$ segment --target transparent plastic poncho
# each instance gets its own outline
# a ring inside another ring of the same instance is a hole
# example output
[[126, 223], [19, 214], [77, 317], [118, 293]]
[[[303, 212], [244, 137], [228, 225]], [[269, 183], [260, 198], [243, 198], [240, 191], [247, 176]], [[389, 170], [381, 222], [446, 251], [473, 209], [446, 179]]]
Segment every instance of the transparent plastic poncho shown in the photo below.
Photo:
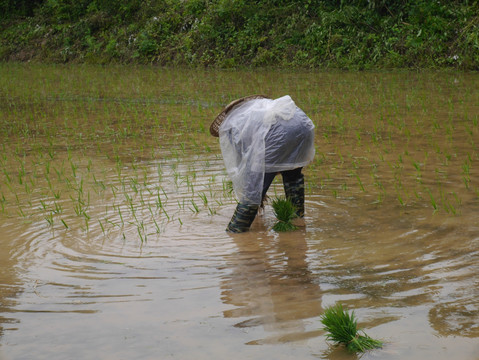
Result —
[[232, 181], [234, 190], [239, 202], [243, 204], [260, 204], [262, 199], [263, 182], [265, 173], [274, 173], [306, 166], [312, 161], [315, 153], [314, 144], [314, 123], [294, 102], [289, 95], [274, 100], [270, 99], [254, 99], [239, 105], [229, 112], [219, 129], [219, 136], [221, 149], [227, 172]]

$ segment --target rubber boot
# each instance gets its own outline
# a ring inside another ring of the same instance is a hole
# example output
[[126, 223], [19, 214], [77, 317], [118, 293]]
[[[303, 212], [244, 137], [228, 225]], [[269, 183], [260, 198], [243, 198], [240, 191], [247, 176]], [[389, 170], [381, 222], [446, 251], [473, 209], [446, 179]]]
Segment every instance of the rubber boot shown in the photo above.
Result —
[[305, 208], [304, 205], [305, 198], [304, 179], [304, 175], [300, 174], [298, 178], [292, 181], [283, 181], [286, 198], [290, 200], [296, 209], [296, 213], [297, 217], [302, 218], [304, 217]]
[[238, 204], [236, 208], [232, 218], [226, 229], [227, 232], [236, 233], [240, 233], [248, 231], [251, 225], [255, 218], [258, 211], [259, 205], [250, 205]]

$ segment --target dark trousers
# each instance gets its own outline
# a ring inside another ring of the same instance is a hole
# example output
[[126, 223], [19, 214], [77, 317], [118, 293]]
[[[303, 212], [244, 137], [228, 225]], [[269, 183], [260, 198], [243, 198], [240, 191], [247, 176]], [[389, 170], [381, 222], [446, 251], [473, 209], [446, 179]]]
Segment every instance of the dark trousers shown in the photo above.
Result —
[[[279, 172], [282, 176], [283, 180], [283, 184], [293, 183], [298, 181], [299, 179], [303, 179], [302, 171], [302, 167], [291, 170], [290, 170]], [[268, 190], [274, 179], [278, 173], [265, 173], [263, 187], [262, 198], [264, 199], [265, 196]], [[288, 194], [285, 195], [288, 196]]]

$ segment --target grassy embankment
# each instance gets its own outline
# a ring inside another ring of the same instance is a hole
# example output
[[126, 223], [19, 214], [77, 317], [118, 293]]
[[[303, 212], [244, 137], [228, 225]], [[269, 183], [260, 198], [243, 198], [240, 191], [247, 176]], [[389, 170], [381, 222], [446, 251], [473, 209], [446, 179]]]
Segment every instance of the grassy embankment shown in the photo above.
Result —
[[331, 1], [290, 1], [270, 0], [266, 1], [198, 0], [179, 1], [173, 0], [142, 1], [136, 0], [85, 0], [81, 1], [63, 0], [0, 0], [0, 12], [5, 16], [0, 21], [0, 61], [17, 61], [112, 63], [152, 63], [162, 65], [233, 67], [239, 66], [319, 67], [359, 69], [378, 68], [457, 68], [467, 70], [479, 70], [479, 3], [475, 1], [455, 1], [357, 0], [345, 2]]

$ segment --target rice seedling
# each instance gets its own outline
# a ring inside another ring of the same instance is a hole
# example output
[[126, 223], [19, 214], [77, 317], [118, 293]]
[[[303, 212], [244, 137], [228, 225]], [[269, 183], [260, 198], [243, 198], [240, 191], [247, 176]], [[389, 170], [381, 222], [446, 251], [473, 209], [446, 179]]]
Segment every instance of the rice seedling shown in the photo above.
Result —
[[284, 232], [296, 230], [298, 228], [291, 222], [295, 217], [296, 208], [289, 199], [284, 198], [280, 197], [276, 197], [272, 202], [273, 212], [278, 221], [274, 224], [273, 229], [278, 232]]
[[429, 188], [426, 189], [428, 193], [430, 198], [430, 202], [434, 210], [434, 212], [438, 211], [438, 204], [434, 196]]
[[54, 220], [53, 219], [53, 215], [52, 213], [48, 213], [45, 217], [45, 219], [50, 227], [53, 227]]
[[198, 193], [198, 195], [201, 199], [203, 202], [203, 204], [205, 207], [208, 206], [208, 199], [207, 195], [203, 192], [199, 192], [201, 193]]
[[62, 219], [61, 220], [62, 223], [66, 229], [69, 229], [69, 227], [66, 222]]
[[336, 304], [336, 305], [326, 308], [321, 318], [321, 321], [324, 326], [324, 329], [327, 333], [325, 337], [338, 345], [344, 345], [348, 351], [355, 353], [383, 347], [383, 342], [374, 339], [370, 337], [362, 330], [358, 329], [357, 322], [354, 313], [354, 311], [350, 313], [345, 310], [340, 303]]
[[194, 213], [199, 213], [200, 211], [199, 207], [198, 206], [192, 198], [190, 201], [193, 207], [194, 208], [189, 207], [190, 210]]
[[[138, 70], [131, 70], [119, 76], [117, 72], [105, 83], [108, 69], [45, 66], [41, 70], [35, 65], [22, 66], [2, 64], [0, 80], [5, 96], [5, 106], [0, 109], [0, 136], [2, 140], [0, 155], [1, 214], [17, 213], [24, 218], [35, 214], [42, 221], [52, 209], [55, 216], [62, 214], [71, 231], [90, 218], [89, 229], [104, 235], [109, 234], [109, 228], [139, 226], [141, 235], [134, 229], [125, 229], [125, 234], [139, 238], [163, 227], [162, 220], [171, 225], [194, 220], [194, 215], [204, 208], [212, 217], [219, 208], [234, 202], [234, 192], [221, 167], [222, 159], [217, 142], [207, 134], [209, 122], [224, 99], [223, 89], [236, 93], [248, 92], [252, 88], [241, 81], [235, 82], [235, 88], [207, 88], [199, 94], [196, 87], [186, 86], [192, 74], [178, 70], [152, 71], [143, 84], [132, 90], [131, 84], [137, 84]], [[427, 95], [429, 91], [399, 84], [397, 76], [387, 76], [366, 91], [354, 93], [344, 87], [344, 82], [333, 83], [327, 93], [313, 85], [310, 91], [293, 87], [284, 89], [301, 102], [317, 126], [319, 143], [314, 163], [308, 167], [308, 194], [325, 194], [324, 201], [343, 200], [372, 203], [387, 208], [391, 202], [406, 207], [424, 203], [435, 212], [458, 213], [478, 192], [474, 137], [477, 133], [479, 117], [471, 114], [470, 103], [478, 103], [474, 91], [457, 101], [445, 94], [436, 93], [437, 102]], [[264, 77], [272, 88], [284, 88], [282, 74]], [[178, 89], [158, 89], [158, 84], [169, 84], [173, 76]], [[438, 187], [447, 181], [449, 190], [440, 197]], [[327, 100], [338, 94], [343, 94], [330, 104]], [[102, 204], [103, 214], [98, 213], [98, 204]], [[39, 198], [47, 205], [40, 209]], [[294, 77], [301, 78], [306, 76], [300, 72]], [[440, 103], [451, 104], [441, 109]], [[424, 165], [429, 152], [428, 167]], [[200, 81], [209, 87], [210, 81]], [[240, 72], [230, 75], [242, 77]], [[144, 221], [144, 232], [139, 220]], [[368, 164], [378, 164], [369, 169]]]

